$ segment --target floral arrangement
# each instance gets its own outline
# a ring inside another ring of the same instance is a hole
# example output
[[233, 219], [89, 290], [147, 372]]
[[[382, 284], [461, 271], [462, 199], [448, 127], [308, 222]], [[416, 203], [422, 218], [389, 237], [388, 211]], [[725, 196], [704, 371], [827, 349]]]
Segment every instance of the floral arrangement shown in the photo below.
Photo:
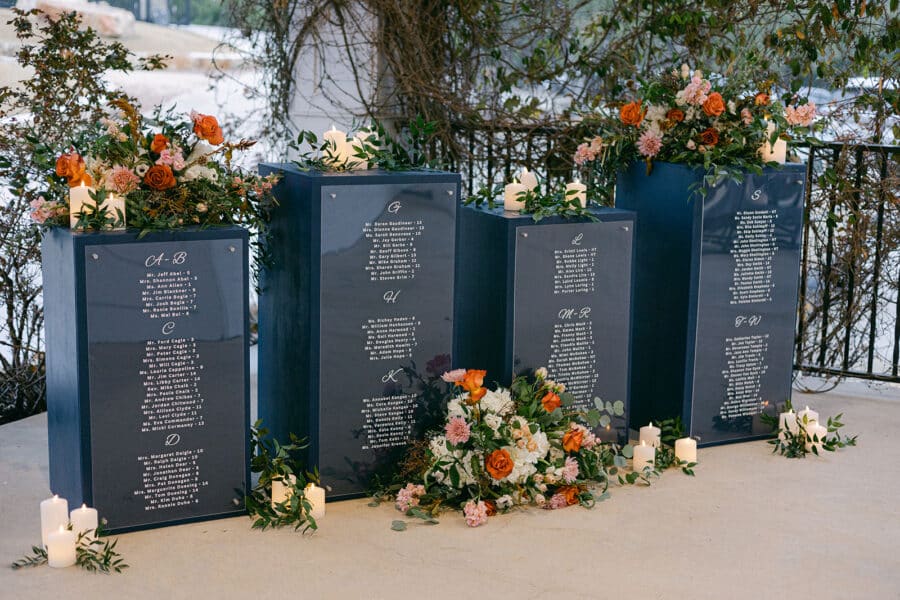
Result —
[[[274, 176], [261, 177], [241, 170], [232, 163], [235, 152], [247, 150], [255, 144], [251, 141], [227, 142], [216, 117], [193, 112], [187, 120], [158, 108], [152, 117], [144, 117], [132, 103], [125, 99], [113, 100], [110, 114], [102, 118], [90, 136], [74, 143], [71, 148], [58, 157], [48, 190], [32, 203], [32, 219], [45, 226], [69, 224], [68, 201], [64, 189], [86, 186], [93, 202], [85, 202], [72, 221], [79, 228], [100, 229], [123, 224], [145, 230], [171, 229], [184, 227], [241, 224], [257, 225], [264, 219], [264, 211], [273, 201], [271, 191], [278, 178]], [[115, 197], [124, 199], [124, 210], [113, 210]]]
[[[620, 475], [632, 447], [600, 442], [592, 430], [600, 421], [599, 411], [581, 412], [571, 409], [574, 398], [565, 391], [565, 386], [548, 378], [547, 370], [541, 367], [531, 376], [518, 376], [509, 388], [488, 389], [483, 383], [487, 371], [458, 369], [447, 372], [441, 378], [451, 386], [443, 429], [431, 433], [418, 466], [405, 485], [398, 486], [394, 496], [396, 510], [431, 523], [444, 508], [462, 509], [467, 525], [474, 527], [484, 524], [490, 516], [519, 507], [528, 506], [556, 509], [577, 505], [588, 507], [607, 497], [611, 479], [623, 483], [648, 482], [659, 472], [650, 468]], [[394, 521], [394, 530], [406, 529], [405, 521]]]
[[[646, 162], [649, 174], [654, 160], [659, 160], [703, 167], [718, 176], [724, 174], [738, 175], [743, 170], [759, 171], [770, 159], [770, 152], [776, 144], [808, 134], [816, 121], [815, 104], [790, 93], [781, 100], [773, 97], [771, 82], [758, 85], [742, 81], [739, 76], [707, 78], [701, 70], [693, 70], [686, 64], [653, 80], [629, 87], [629, 97], [610, 106], [613, 111], [603, 116], [586, 115], [585, 124], [598, 132], [577, 146], [574, 163], [584, 170], [594, 170], [606, 181], [614, 180], [616, 172], [639, 160]], [[769, 144], [767, 152], [763, 152], [764, 144]]]

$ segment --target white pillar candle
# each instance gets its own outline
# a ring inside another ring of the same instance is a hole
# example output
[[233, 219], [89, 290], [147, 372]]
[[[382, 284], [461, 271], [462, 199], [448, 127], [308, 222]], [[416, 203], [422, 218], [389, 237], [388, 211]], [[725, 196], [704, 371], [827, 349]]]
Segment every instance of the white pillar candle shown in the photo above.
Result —
[[75, 230], [78, 219], [78, 215], [82, 211], [85, 204], [93, 205], [94, 202], [90, 195], [94, 188], [86, 186], [83, 182], [77, 186], [70, 188], [69, 201], [70, 228]]
[[304, 492], [307, 499], [311, 506], [310, 514], [315, 519], [319, 519], [325, 516], [326, 511], [325, 504], [325, 492], [324, 488], [316, 486], [314, 483], [309, 483], [306, 487]]
[[46, 547], [48, 543], [48, 535], [57, 531], [59, 527], [64, 527], [68, 525], [69, 512], [67, 500], [56, 495], [52, 496], [54, 497], [44, 500], [40, 504], [41, 528], [42, 544]]
[[56, 531], [52, 532], [48, 535], [47, 545], [48, 565], [54, 568], [62, 568], [71, 566], [76, 563], [76, 535], [74, 531], [70, 531], [61, 526]]
[[282, 479], [273, 479], [271, 482], [271, 504], [272, 508], [275, 508], [277, 504], [283, 503], [293, 495], [293, 490], [292, 486], [296, 483], [296, 475], [290, 475], [287, 483]]
[[529, 190], [534, 190], [538, 185], [538, 181], [535, 173], [530, 171], [524, 165], [519, 176], [519, 181]]
[[572, 182], [568, 183], [566, 187], [566, 201], [576, 200], [583, 208], [587, 208], [587, 201], [586, 194], [587, 186], [581, 182], [577, 178]]
[[797, 415], [798, 423], [808, 429], [813, 422], [817, 423], [819, 418], [819, 414], [815, 411], [806, 406], [805, 409], [800, 411]]
[[[118, 224], [109, 228], [117, 230], [125, 229], [125, 197], [111, 192], [107, 194], [104, 204], [106, 211], [106, 215], [113, 221]], [[121, 213], [121, 222], [119, 222], [120, 216]]]
[[767, 137], [760, 150], [761, 155], [764, 162], [776, 162], [780, 164], [784, 164], [786, 160], [787, 144], [785, 140], [778, 138], [774, 144], [769, 143], [771, 136], [775, 130], [775, 124], [768, 121], [767, 130]]
[[691, 438], [680, 438], [675, 441], [675, 453], [676, 459], [689, 463], [693, 463], [697, 461], [697, 441]]
[[96, 530], [98, 526], [98, 513], [96, 509], [87, 507], [84, 503], [80, 508], [71, 511], [70, 516], [70, 520], [72, 524], [74, 532], [78, 535], [85, 534], [85, 538], [90, 540], [96, 538]]
[[505, 186], [504, 197], [504, 206], [505, 210], [518, 212], [525, 208], [525, 204], [520, 195], [521, 194], [527, 191], [526, 186], [514, 180], [513, 182]]
[[825, 426], [819, 425], [817, 422], [806, 427], [807, 438], [806, 449], [809, 453], [815, 446], [819, 452], [822, 450], [823, 443], [827, 435], [828, 431]]
[[325, 160], [334, 166], [342, 165], [346, 164], [351, 155], [350, 146], [346, 139], [346, 132], [337, 129], [333, 124], [331, 130], [324, 132], [322, 137], [326, 141], [331, 143], [327, 152], [330, 152], [330, 159], [326, 153]]
[[640, 446], [634, 446], [633, 453], [633, 471], [640, 472], [646, 467], [653, 468], [655, 463], [655, 448], [642, 441]]
[[787, 430], [796, 435], [798, 431], [797, 413], [795, 413], [792, 409], [787, 412], [780, 413], [779, 418], [779, 439], [785, 440], [784, 430]]
[[653, 426], [652, 422], [646, 426], [640, 428], [639, 435], [639, 440], [642, 444], [646, 442], [647, 446], [659, 447], [661, 442], [661, 429], [657, 427]]

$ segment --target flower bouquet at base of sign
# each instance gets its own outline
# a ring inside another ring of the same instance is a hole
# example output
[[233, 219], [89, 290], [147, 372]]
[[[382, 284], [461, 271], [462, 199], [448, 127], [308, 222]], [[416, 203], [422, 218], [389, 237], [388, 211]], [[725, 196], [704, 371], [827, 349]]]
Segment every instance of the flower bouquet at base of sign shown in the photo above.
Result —
[[702, 71], [684, 65], [679, 69], [663, 73], [657, 79], [630, 86], [627, 97], [612, 103], [600, 114], [584, 116], [584, 125], [596, 133], [579, 145], [574, 156], [575, 165], [585, 171], [593, 171], [600, 181], [610, 184], [618, 172], [639, 161], [646, 162], [648, 175], [655, 160], [704, 168], [707, 172], [706, 184], [712, 184], [725, 175], [739, 180], [744, 172], [760, 173], [763, 166], [785, 161], [787, 141], [800, 139], [813, 143], [806, 135], [811, 132], [816, 115], [816, 105], [788, 92], [780, 100], [772, 97], [772, 81], [757, 82], [737, 76], [706, 78]]
[[[617, 445], [601, 443], [592, 432], [601, 417], [597, 410], [584, 412], [573, 409], [574, 398], [565, 391], [565, 386], [548, 379], [546, 369], [541, 368], [532, 376], [518, 376], [510, 387], [491, 390], [484, 386], [485, 371], [460, 369], [444, 373], [443, 378], [451, 387], [444, 427], [430, 436], [421, 454], [420, 467], [414, 479], [395, 493], [395, 507], [407, 515], [433, 522], [443, 508], [461, 510], [468, 525], [474, 527], [484, 524], [489, 516], [518, 507], [531, 506], [554, 509], [575, 505], [590, 507], [606, 496], [610, 480], [626, 462]], [[395, 529], [405, 528], [404, 521], [395, 521]]]
[[278, 178], [277, 174], [263, 177], [242, 170], [233, 164], [234, 154], [251, 148], [255, 142], [244, 140], [232, 143], [225, 140], [221, 127], [215, 117], [194, 112], [186, 119], [157, 108], [152, 117], [145, 117], [125, 98], [112, 102], [110, 113], [86, 139], [74, 140], [69, 150], [58, 157], [54, 175], [48, 178], [49, 187], [32, 205], [32, 218], [44, 226], [70, 226], [77, 229], [100, 230], [127, 226], [149, 231], [237, 224], [258, 226], [265, 221], [265, 212], [274, 202], [271, 191]]

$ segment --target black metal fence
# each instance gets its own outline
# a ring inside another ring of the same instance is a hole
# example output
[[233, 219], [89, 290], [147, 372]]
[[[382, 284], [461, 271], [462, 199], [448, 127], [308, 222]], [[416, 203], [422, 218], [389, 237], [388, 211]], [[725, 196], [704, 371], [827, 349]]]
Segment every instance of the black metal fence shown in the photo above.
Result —
[[828, 144], [808, 149], [806, 213], [801, 264], [800, 297], [794, 367], [804, 372], [899, 382], [898, 367], [900, 360], [900, 304], [897, 297], [900, 284], [900, 203], [897, 196], [900, 174], [898, 146]]
[[[831, 142], [803, 150], [807, 164], [806, 218], [804, 228], [795, 356], [795, 370], [822, 375], [900, 382], [900, 304], [897, 297], [900, 286], [900, 204], [898, 193], [900, 146], [874, 145], [853, 145]], [[576, 128], [569, 130], [519, 127], [489, 128], [458, 128], [450, 145], [430, 150], [463, 175], [463, 190], [470, 195], [482, 185], [507, 180], [523, 164], [555, 181], [569, 180], [573, 173], [572, 159], [576, 142], [584, 137]]]

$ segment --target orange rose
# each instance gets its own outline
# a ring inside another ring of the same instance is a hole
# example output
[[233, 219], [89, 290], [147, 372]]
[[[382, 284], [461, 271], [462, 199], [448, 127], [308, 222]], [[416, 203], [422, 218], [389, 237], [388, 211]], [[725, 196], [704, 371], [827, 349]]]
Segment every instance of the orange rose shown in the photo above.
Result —
[[462, 381], [455, 384], [460, 387], [469, 392], [469, 400], [466, 402], [471, 405], [476, 403], [486, 394], [487, 390], [483, 386], [484, 378], [487, 372], [483, 370], [468, 369], [465, 374]]
[[161, 134], [156, 134], [153, 139], [150, 145], [150, 150], [155, 153], [159, 154], [163, 150], [167, 148], [169, 141], [165, 135]]
[[469, 399], [465, 402], [470, 405], [473, 405], [480, 401], [487, 393], [487, 388], [481, 387], [469, 392]]
[[484, 378], [486, 375], [486, 370], [480, 370], [468, 369], [465, 374], [462, 381], [457, 384], [467, 391], [471, 392], [483, 386]]
[[570, 429], [563, 435], [563, 447], [566, 452], [577, 452], [581, 447], [584, 435], [584, 430], [579, 428], [575, 429]]
[[645, 112], [642, 107], [640, 102], [635, 101], [624, 105], [620, 110], [620, 119], [624, 124], [629, 125], [638, 126], [643, 119]]
[[721, 94], [717, 92], [709, 93], [707, 100], [703, 103], [702, 107], [705, 114], [712, 117], [717, 117], [723, 113], [726, 109], [725, 103]]
[[541, 401], [543, 407], [546, 412], [551, 413], [556, 409], [561, 406], [561, 400], [559, 395], [551, 391], [546, 393], [543, 397]]
[[[77, 186], [84, 181], [87, 176], [85, 162], [82, 156], [74, 151], [70, 153], [65, 153], [59, 156], [56, 161], [55, 171], [58, 176], [66, 178], [70, 186]], [[91, 181], [87, 180], [84, 184], [89, 185]]]
[[712, 128], [709, 128], [700, 133], [700, 140], [702, 144], [709, 146], [716, 146], [719, 140], [719, 135], [716, 129]]
[[175, 177], [171, 169], [168, 165], [153, 165], [146, 173], [143, 180], [145, 184], [152, 189], [160, 191], [170, 189], [176, 185]]
[[556, 493], [561, 494], [565, 499], [568, 506], [574, 505], [579, 503], [579, 490], [577, 486], [565, 486], [558, 489]]
[[514, 467], [514, 463], [507, 450], [499, 449], [492, 452], [485, 460], [485, 468], [493, 479], [500, 480], [508, 476], [512, 471]]
[[681, 109], [675, 108], [671, 108], [666, 114], [666, 118], [673, 122], [683, 122], [685, 118], [685, 113]]
[[216, 145], [222, 144], [224, 140], [222, 131], [215, 117], [209, 115], [197, 114], [194, 117], [194, 132], [198, 137], [207, 141], [211, 144]]
[[764, 92], [759, 92], [761, 93], [757, 93], [754, 99], [754, 104], [757, 106], [766, 106], [770, 104], [770, 95]]
[[492, 500], [484, 500], [484, 502], [486, 509], [487, 516], [490, 517], [497, 515], [496, 503]]

